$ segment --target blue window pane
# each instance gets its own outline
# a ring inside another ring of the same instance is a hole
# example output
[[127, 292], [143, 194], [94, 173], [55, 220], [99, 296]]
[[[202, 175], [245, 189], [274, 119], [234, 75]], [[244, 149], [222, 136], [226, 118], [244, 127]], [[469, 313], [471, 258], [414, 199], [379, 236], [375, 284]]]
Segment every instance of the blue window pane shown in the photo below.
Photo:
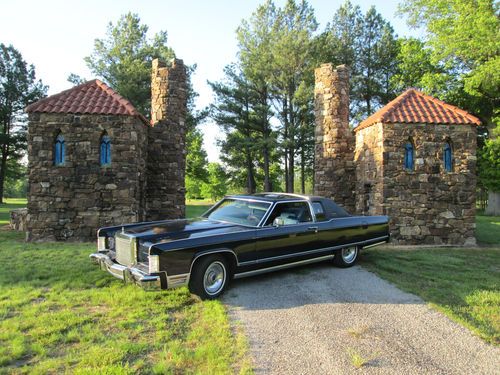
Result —
[[56, 138], [54, 149], [54, 163], [55, 165], [59, 165], [64, 164], [65, 160], [65, 143], [64, 138], [60, 133]]
[[451, 147], [449, 143], [446, 143], [444, 149], [444, 167], [446, 172], [451, 172], [452, 170], [452, 151]]
[[100, 151], [100, 161], [101, 165], [110, 165], [111, 163], [111, 144], [109, 136], [105, 135], [101, 138]]
[[404, 158], [404, 165], [405, 169], [412, 170], [414, 169], [414, 151], [413, 146], [410, 142], [405, 145]]

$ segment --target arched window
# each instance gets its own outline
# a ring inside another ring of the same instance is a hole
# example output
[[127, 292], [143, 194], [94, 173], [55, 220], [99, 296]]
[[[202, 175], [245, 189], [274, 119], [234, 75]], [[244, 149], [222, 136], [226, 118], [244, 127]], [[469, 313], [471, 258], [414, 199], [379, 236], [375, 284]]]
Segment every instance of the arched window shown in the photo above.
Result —
[[101, 138], [100, 145], [100, 164], [103, 166], [107, 166], [111, 164], [111, 144], [110, 137], [106, 134], [108, 133], [104, 133]]
[[452, 148], [450, 143], [446, 142], [444, 147], [443, 154], [444, 168], [446, 172], [451, 172], [453, 168]]
[[414, 168], [414, 147], [411, 141], [409, 141], [405, 144], [404, 149], [404, 165], [405, 169], [409, 170], [413, 170]]
[[54, 150], [54, 165], [63, 165], [65, 161], [65, 141], [63, 136], [60, 132], [55, 139]]

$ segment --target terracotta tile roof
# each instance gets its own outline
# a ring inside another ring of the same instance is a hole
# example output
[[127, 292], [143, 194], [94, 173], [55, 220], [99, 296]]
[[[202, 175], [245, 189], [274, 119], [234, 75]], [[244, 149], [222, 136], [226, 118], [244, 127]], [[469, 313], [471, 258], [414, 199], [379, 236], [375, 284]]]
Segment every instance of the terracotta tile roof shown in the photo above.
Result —
[[137, 117], [147, 124], [150, 122], [142, 115], [138, 112], [132, 104], [100, 80], [95, 79], [48, 97], [42, 99], [26, 107], [26, 112], [61, 113], [90, 114], [119, 115], [128, 115]]
[[385, 106], [361, 122], [354, 130], [356, 131], [370, 126], [377, 123], [382, 123], [386, 124], [395, 123], [418, 123], [441, 124], [471, 124], [480, 125], [480, 120], [467, 112], [430, 96], [426, 95], [415, 89], [412, 88], [407, 90]]

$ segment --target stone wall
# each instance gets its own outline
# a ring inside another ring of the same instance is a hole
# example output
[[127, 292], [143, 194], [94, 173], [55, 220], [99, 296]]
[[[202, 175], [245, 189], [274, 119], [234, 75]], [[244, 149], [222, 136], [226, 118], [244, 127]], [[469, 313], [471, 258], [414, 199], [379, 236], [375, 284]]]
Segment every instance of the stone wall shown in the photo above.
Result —
[[17, 209], [10, 211], [10, 227], [12, 230], [24, 232], [27, 230], [27, 218], [28, 212], [27, 208], [19, 208], [21, 209]]
[[376, 124], [360, 130], [356, 134], [356, 145], [354, 155], [354, 159], [356, 166], [356, 212], [365, 215], [384, 215], [383, 204], [384, 204], [383, 183], [383, 148], [384, 136], [382, 124]]
[[331, 198], [350, 212], [354, 212], [355, 206], [355, 168], [353, 160], [354, 142], [354, 135], [349, 126], [349, 71], [347, 67], [342, 65], [333, 70], [332, 64], [322, 64], [315, 72], [315, 117], [316, 121], [315, 134], [315, 194], [326, 197]]
[[[97, 227], [137, 221], [143, 219], [144, 213], [141, 204], [146, 177], [145, 171], [147, 140], [147, 126], [136, 117], [121, 115], [87, 115], [48, 113], [29, 113], [28, 143], [29, 184], [28, 193], [28, 240], [95, 240]], [[53, 160], [54, 141], [59, 131], [64, 136], [66, 147], [66, 156], [64, 165], [56, 166]], [[111, 139], [111, 166], [100, 166], [100, 139], [105, 130]]]
[[156, 58], [153, 62], [152, 77], [152, 122], [153, 126], [149, 128], [148, 137], [147, 179], [148, 181], [146, 199], [147, 220], [170, 219], [184, 217], [185, 211], [185, 161], [186, 157], [185, 136], [185, 124], [187, 109], [187, 80], [186, 69], [182, 60], [174, 59], [169, 66]]
[[[397, 244], [437, 244], [470, 245], [475, 244], [474, 232], [475, 228], [476, 151], [476, 125], [397, 124], [396, 124], [383, 124], [384, 149], [383, 167], [384, 201], [383, 210], [391, 219], [391, 233], [393, 242]], [[403, 147], [410, 138], [415, 146], [415, 167], [413, 171], [404, 170], [404, 156]], [[445, 172], [443, 160], [443, 146], [448, 141], [452, 144], [454, 162], [452, 172]]]

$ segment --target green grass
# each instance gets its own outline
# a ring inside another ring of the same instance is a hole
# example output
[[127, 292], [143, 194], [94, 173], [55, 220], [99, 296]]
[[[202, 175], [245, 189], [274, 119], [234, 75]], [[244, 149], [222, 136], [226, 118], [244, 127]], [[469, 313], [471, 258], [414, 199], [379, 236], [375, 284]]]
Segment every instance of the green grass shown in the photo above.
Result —
[[500, 345], [500, 248], [452, 249], [454, 248], [405, 250], [375, 248], [365, 250], [361, 259], [361, 265], [396, 285], [400, 288], [419, 296], [435, 308], [459, 323], [467, 327], [485, 340], [495, 345]]
[[189, 218], [199, 217], [200, 216], [208, 210], [214, 203], [213, 201], [209, 200], [187, 200], [186, 203], [186, 217]]
[[483, 244], [491, 245], [492, 244], [500, 245], [500, 216], [488, 216], [476, 215], [476, 236], [478, 243]]
[[4, 198], [4, 204], [0, 204], [0, 226], [2, 225], [9, 224], [10, 218], [9, 212], [14, 209], [16, 209], [26, 207], [27, 201], [25, 198]]
[[181, 373], [219, 373], [252, 372], [246, 354], [246, 341], [242, 334], [231, 327], [224, 306], [218, 301], [203, 302], [191, 296], [186, 288], [159, 292], [146, 292], [135, 286], [126, 286], [120, 281], [91, 265], [88, 256], [94, 249], [94, 244], [34, 243], [22, 243], [23, 234], [3, 230], [0, 234], [0, 253], [3, 261], [0, 270], [0, 373], [19, 374], [72, 373], [78, 374]]

